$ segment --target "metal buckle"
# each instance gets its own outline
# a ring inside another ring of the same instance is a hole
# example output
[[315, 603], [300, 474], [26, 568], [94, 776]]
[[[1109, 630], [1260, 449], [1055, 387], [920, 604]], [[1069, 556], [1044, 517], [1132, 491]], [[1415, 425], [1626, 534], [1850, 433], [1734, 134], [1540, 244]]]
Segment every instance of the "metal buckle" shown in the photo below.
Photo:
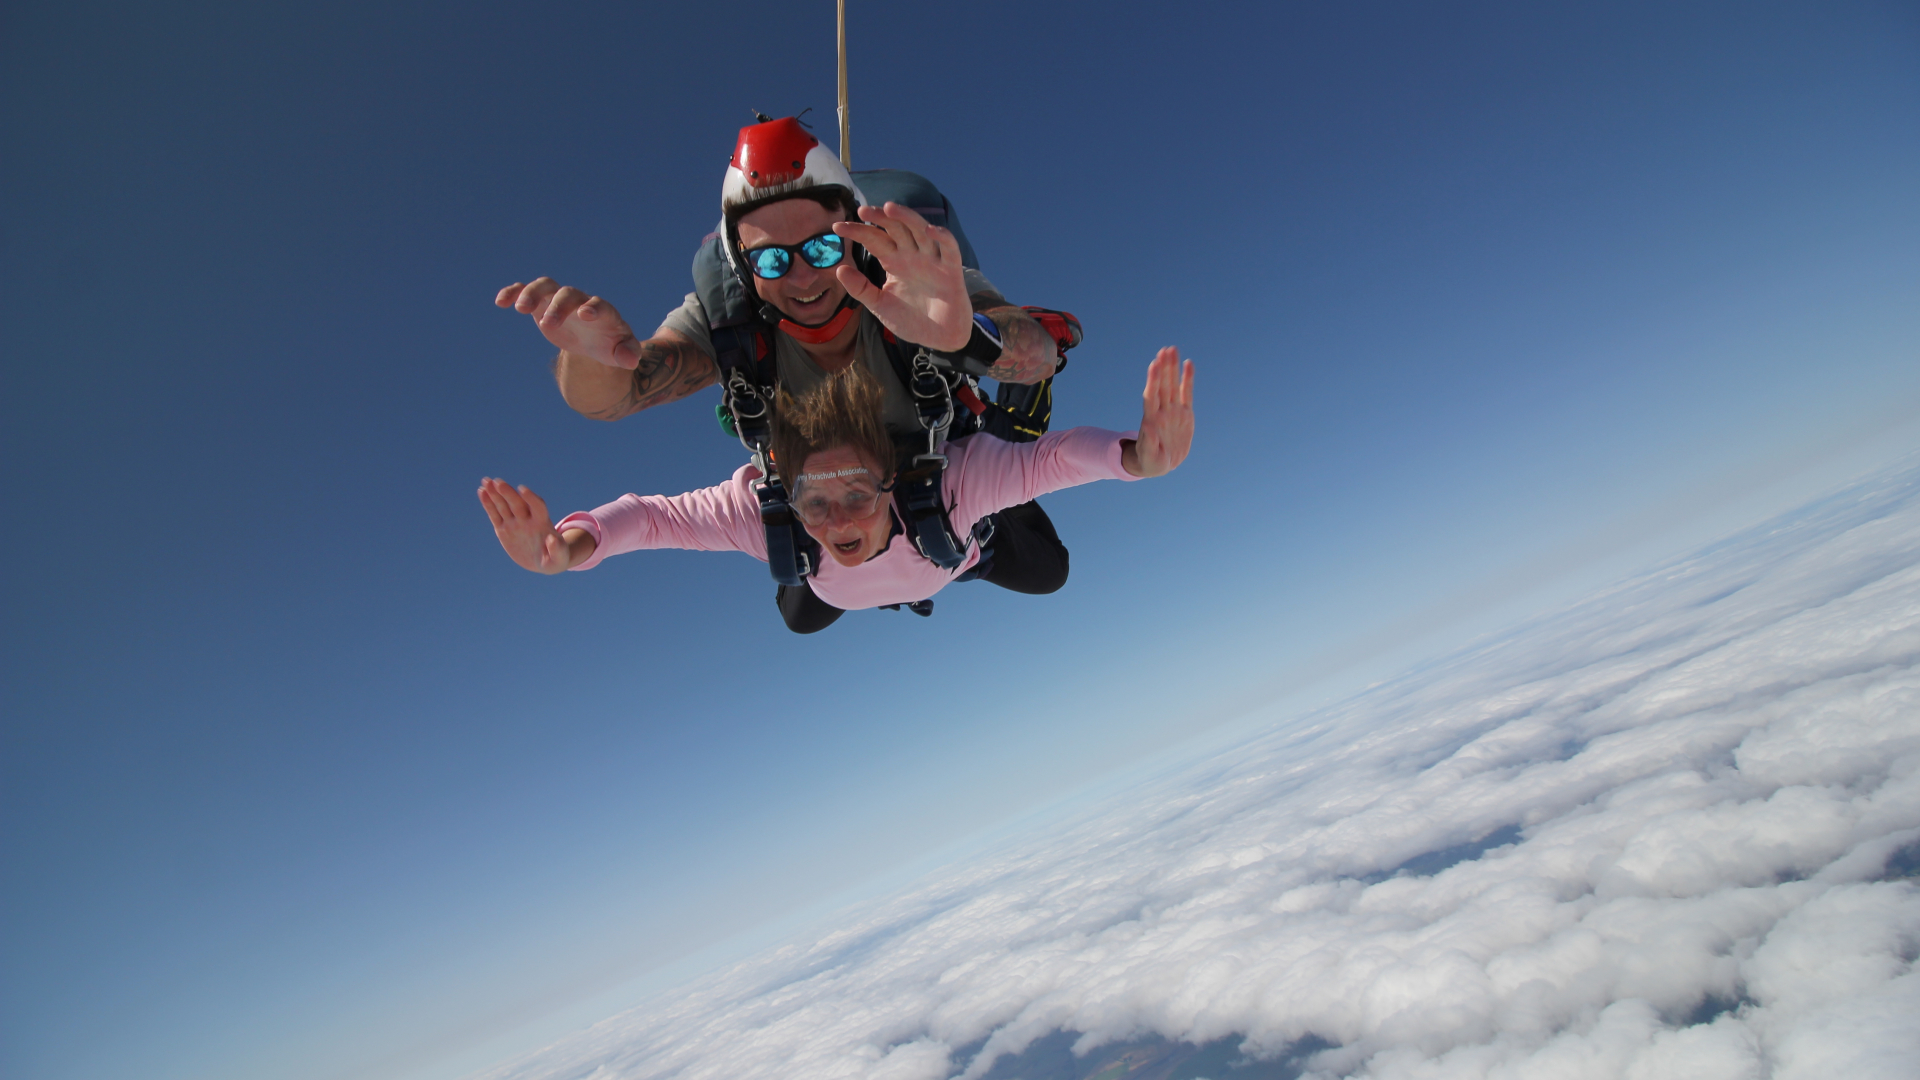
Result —
[[[916, 399], [917, 419], [928, 437], [928, 452], [920, 457], [938, 457], [941, 442], [952, 425], [954, 417], [953, 387], [939, 372], [929, 351], [922, 346], [916, 354], [911, 365], [912, 380], [910, 389]], [[938, 415], [928, 406], [936, 401], [940, 403]], [[940, 461], [944, 468], [945, 459], [941, 456]]]
[[725, 390], [724, 405], [733, 418], [736, 437], [754, 456], [755, 463], [765, 476], [768, 472], [764, 458], [768, 434], [766, 421], [770, 418], [770, 407], [766, 399], [737, 368], [731, 374]]

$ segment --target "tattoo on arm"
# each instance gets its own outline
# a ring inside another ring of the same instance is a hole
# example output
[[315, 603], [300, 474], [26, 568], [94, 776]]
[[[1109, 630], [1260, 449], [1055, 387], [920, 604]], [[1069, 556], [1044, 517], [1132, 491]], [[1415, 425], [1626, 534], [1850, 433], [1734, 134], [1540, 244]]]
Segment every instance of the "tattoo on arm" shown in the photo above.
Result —
[[718, 367], [711, 357], [689, 342], [666, 339], [653, 339], [640, 343], [640, 361], [634, 372], [625, 412], [636, 412], [668, 401], [677, 400], [718, 382]]
[[[718, 370], [714, 359], [690, 342], [673, 338], [659, 337], [638, 343], [639, 362], [627, 381], [624, 392], [600, 407], [590, 408], [575, 407], [589, 418], [612, 421], [666, 402], [680, 399], [718, 382]], [[556, 357], [556, 372], [561, 361]]]
[[983, 310], [1000, 329], [1003, 345], [1001, 357], [988, 371], [989, 376], [1001, 382], [1020, 384], [1033, 384], [1048, 378], [1058, 369], [1057, 343], [1040, 325], [1020, 308], [1007, 305], [1001, 305]]

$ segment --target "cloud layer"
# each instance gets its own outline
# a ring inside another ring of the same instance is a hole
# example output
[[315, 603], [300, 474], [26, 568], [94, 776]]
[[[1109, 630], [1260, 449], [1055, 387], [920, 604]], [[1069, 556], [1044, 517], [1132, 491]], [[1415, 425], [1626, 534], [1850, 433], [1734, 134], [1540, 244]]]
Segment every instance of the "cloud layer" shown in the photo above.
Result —
[[1307, 1076], [1424, 1080], [1477, 1077], [1739, 1080], [1764, 1077], [1912, 1078], [1920, 1057], [1920, 889], [1908, 880], [1920, 836], [1920, 468], [1908, 465], [1598, 595], [1581, 604], [1152, 780], [1077, 819], [925, 880], [819, 940], [768, 952], [489, 1074], [507, 1078], [974, 1080], [1049, 1034], [1076, 1032], [1076, 1051], [1154, 1037], [1201, 1044], [1232, 1037], [1248, 1060], [1295, 1058]]

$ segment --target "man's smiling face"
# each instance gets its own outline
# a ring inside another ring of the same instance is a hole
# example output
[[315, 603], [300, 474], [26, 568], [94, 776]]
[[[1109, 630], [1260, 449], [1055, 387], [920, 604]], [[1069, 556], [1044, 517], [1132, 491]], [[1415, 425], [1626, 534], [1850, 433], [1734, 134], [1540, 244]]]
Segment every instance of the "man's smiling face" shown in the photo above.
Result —
[[[809, 327], [825, 323], [838, 309], [846, 294], [831, 270], [819, 270], [796, 257], [786, 274], [776, 279], [752, 278], [759, 296], [793, 321]], [[808, 198], [789, 198], [757, 208], [737, 221], [738, 239], [745, 250], [767, 245], [797, 245], [810, 238], [832, 231], [832, 225], [845, 217]]]

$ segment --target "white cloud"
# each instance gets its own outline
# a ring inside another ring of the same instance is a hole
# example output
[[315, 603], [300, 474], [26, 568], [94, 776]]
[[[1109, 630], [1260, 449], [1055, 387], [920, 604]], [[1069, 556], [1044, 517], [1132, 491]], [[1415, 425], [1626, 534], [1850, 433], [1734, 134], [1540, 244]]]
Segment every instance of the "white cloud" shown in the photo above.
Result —
[[996, 1059], [1066, 1030], [1081, 1053], [1152, 1037], [1201, 1044], [1232, 1037], [1254, 1059], [1301, 1054], [1310, 1077], [1447, 1078], [1913, 1077], [1920, 1055], [1920, 889], [1881, 879], [1888, 858], [1920, 835], [1920, 468], [1891, 473], [1461, 654], [1160, 777], [1063, 827], [934, 876], [816, 941], [772, 951], [489, 1074], [496, 1077], [920, 1080], [985, 1076]]

